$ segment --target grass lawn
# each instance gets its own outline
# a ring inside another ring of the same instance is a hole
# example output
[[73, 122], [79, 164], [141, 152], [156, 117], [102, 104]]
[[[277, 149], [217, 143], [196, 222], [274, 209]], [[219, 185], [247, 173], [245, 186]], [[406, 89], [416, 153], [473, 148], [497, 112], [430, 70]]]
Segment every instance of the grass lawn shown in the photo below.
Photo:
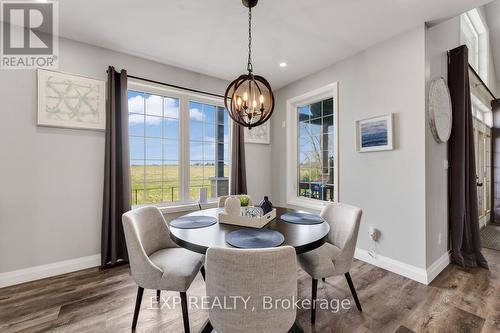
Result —
[[[179, 165], [133, 165], [131, 167], [132, 189], [132, 205], [137, 205], [149, 203], [158, 203], [179, 201]], [[209, 197], [217, 197], [212, 191], [210, 181], [210, 177], [215, 176], [215, 165], [192, 165], [190, 168], [190, 177], [189, 194], [190, 200], [197, 200], [199, 196], [199, 189], [203, 187], [207, 188]], [[229, 168], [226, 164], [224, 174], [229, 176]]]

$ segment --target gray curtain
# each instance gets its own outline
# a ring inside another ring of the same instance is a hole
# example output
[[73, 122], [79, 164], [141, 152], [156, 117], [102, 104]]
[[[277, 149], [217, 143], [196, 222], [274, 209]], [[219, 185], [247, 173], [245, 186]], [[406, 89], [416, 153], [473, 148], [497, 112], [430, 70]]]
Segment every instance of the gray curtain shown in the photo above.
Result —
[[464, 267], [474, 267], [481, 266], [487, 268], [488, 264], [481, 252], [481, 245], [479, 229], [479, 224], [474, 144], [472, 110], [469, 81], [468, 50], [466, 46], [461, 46], [449, 52], [448, 73], [448, 83], [450, 90], [453, 112], [452, 132], [449, 142], [450, 166], [449, 179], [450, 209], [449, 213], [450, 219], [450, 228], [452, 248], [452, 258], [455, 263]]
[[247, 194], [246, 168], [245, 159], [244, 131], [244, 128], [233, 121], [232, 130], [231, 155], [230, 190], [230, 195]]
[[493, 189], [492, 202], [492, 208], [493, 206], [491, 222], [496, 224], [500, 224], [500, 99], [496, 99], [491, 102], [491, 104], [493, 115], [493, 126], [491, 130], [492, 142], [492, 165], [493, 169], [492, 178]]
[[122, 223], [122, 214], [131, 209], [131, 184], [129, 160], [128, 115], [127, 86], [127, 73], [124, 69], [119, 73], [115, 71], [114, 67], [108, 67], [107, 88], [105, 154], [105, 164], [102, 221], [101, 248], [101, 266], [111, 266], [121, 261], [128, 261], [128, 257]]

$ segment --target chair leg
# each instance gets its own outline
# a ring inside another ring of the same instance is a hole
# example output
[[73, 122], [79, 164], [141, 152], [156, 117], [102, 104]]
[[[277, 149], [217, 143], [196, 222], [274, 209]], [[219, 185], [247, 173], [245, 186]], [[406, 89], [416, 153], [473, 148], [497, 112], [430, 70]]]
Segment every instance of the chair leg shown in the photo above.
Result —
[[132, 326], [132, 330], [135, 330], [137, 323], [143, 295], [144, 289], [145, 288], [139, 287], [138, 288], [136, 302], [133, 319]]
[[362, 310], [361, 305], [359, 300], [354, 286], [351, 278], [349, 272], [348, 272], [344, 274], [347, 281], [354, 299], [358, 310], [361, 312], [362, 312]]
[[288, 332], [289, 333], [304, 333], [304, 331], [300, 325], [299, 325], [297, 321], [296, 321], [293, 326], [292, 326]]
[[204, 281], [206, 281], [206, 277], [205, 273], [206, 274], [204, 266], [202, 266], [200, 270], [202, 276]]
[[157, 301], [160, 302], [161, 296], [161, 290], [157, 290], [157, 294], [156, 292], [157, 297]]
[[311, 310], [311, 324], [315, 325], [316, 313], [316, 306], [317, 292], [317, 288], [318, 280], [316, 279], [312, 279], [312, 291]]
[[180, 292], [181, 302], [182, 312], [183, 316], [184, 330], [185, 333], [190, 333], [189, 321], [188, 312], [187, 301], [187, 297], [185, 292]]
[[327, 280], [324, 278], [322, 278], [322, 281], [325, 282]]

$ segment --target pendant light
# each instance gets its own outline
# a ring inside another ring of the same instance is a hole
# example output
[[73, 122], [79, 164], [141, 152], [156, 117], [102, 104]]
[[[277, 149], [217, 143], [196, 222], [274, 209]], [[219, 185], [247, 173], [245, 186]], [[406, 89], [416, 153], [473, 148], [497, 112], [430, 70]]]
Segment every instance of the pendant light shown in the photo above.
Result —
[[252, 19], [252, 8], [257, 5], [258, 0], [242, 0], [244, 6], [248, 8], [248, 57], [247, 68], [248, 74], [241, 75], [230, 84], [226, 90], [225, 95], [225, 105], [231, 118], [240, 125], [250, 129], [266, 122], [271, 116], [274, 109], [274, 96], [270, 85], [264, 77], [258, 75], [254, 75], [251, 56], [252, 54], [252, 27], [251, 23]]

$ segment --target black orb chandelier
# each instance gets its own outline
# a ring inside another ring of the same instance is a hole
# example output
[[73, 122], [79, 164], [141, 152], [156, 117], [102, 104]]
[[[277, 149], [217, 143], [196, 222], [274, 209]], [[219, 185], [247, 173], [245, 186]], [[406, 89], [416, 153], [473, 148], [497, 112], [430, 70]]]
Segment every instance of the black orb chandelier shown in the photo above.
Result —
[[250, 129], [263, 124], [270, 118], [274, 109], [274, 96], [270, 85], [264, 77], [253, 74], [252, 60], [251, 58], [252, 54], [251, 50], [252, 46], [252, 27], [251, 23], [252, 17], [252, 7], [257, 5], [258, 0], [242, 0], [244, 6], [248, 7], [248, 59], [247, 68], [248, 74], [241, 75], [230, 84], [226, 90], [225, 95], [225, 105], [231, 118], [240, 125]]

